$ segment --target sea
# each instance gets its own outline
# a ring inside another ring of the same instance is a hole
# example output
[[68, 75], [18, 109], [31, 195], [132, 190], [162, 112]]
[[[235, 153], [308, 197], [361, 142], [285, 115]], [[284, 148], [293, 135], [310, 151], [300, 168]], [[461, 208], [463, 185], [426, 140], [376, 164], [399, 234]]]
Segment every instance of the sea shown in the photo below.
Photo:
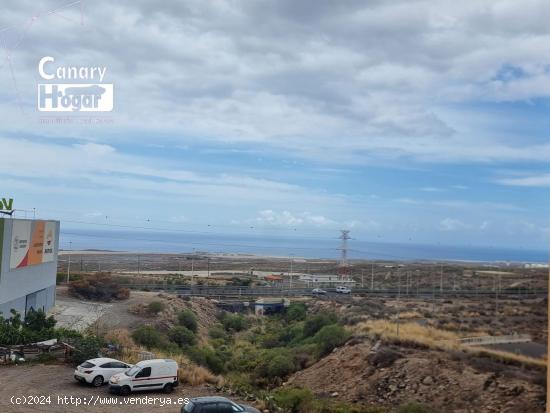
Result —
[[[124, 230], [63, 229], [60, 234], [60, 248], [76, 250], [99, 250], [162, 253], [183, 253], [246, 254], [263, 256], [320, 259], [337, 259], [341, 255], [340, 241], [337, 237], [331, 238], [266, 235], [197, 233], [187, 232]], [[523, 248], [505, 248], [485, 246], [472, 246], [431, 245], [412, 242], [404, 243], [380, 242], [352, 239], [348, 241], [348, 259], [353, 260], [370, 259], [394, 261], [410, 261], [414, 260], [437, 261], [497, 262], [512, 263], [549, 263], [549, 251]]]

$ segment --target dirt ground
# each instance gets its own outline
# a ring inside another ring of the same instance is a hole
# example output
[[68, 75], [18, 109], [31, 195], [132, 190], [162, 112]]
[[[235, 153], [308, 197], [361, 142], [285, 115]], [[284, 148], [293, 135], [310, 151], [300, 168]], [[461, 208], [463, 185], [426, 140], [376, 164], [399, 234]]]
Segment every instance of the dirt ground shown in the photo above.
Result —
[[[76, 382], [73, 377], [74, 369], [66, 365], [48, 364], [0, 367], [1, 386], [0, 391], [0, 413], [26, 413], [36, 411], [47, 413], [53, 412], [80, 413], [86, 412], [103, 413], [120, 412], [143, 413], [155, 412], [172, 413], [179, 412], [181, 407], [178, 403], [178, 398], [188, 398], [211, 395], [224, 395], [215, 392], [212, 387], [188, 387], [181, 385], [170, 395], [166, 395], [161, 392], [141, 392], [125, 397], [110, 394], [107, 386], [96, 388]], [[155, 404], [140, 404], [130, 405], [126, 404], [125, 399], [146, 397], [170, 398], [172, 404], [161, 405], [160, 400]], [[45, 403], [38, 405], [20, 404], [15, 404], [16, 398], [22, 396], [51, 396], [49, 404], [45, 397], [41, 401]], [[80, 398], [83, 404], [79, 406], [58, 400], [58, 395], [62, 400], [65, 396], [69, 397]], [[109, 400], [109, 404], [101, 404], [100, 401]], [[92, 405], [84, 405], [85, 401]]]
[[57, 321], [57, 326], [76, 329], [81, 331], [83, 330], [98, 320], [103, 327], [112, 329], [117, 328], [133, 328], [139, 326], [145, 319], [129, 311], [134, 307], [141, 304], [146, 305], [157, 298], [158, 293], [148, 292], [132, 291], [129, 299], [120, 301], [114, 301], [110, 303], [98, 302], [86, 300], [82, 300], [68, 296], [66, 286], [58, 286], [56, 292], [56, 306], [51, 312]]
[[377, 343], [358, 337], [306, 369], [296, 373], [288, 380], [288, 384], [310, 388], [316, 395], [369, 405], [384, 405], [392, 407], [408, 402], [415, 401], [427, 404], [444, 413], [486, 413], [490, 412], [513, 413], [543, 413], [545, 409], [545, 371], [527, 370], [520, 367], [499, 365], [487, 359], [420, 348]]

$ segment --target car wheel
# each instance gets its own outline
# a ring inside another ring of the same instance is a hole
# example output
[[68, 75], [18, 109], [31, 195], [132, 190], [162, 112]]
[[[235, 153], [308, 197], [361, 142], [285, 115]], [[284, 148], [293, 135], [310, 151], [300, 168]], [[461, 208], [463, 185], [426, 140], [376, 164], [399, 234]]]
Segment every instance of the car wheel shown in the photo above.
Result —
[[173, 385], [170, 383], [169, 383], [165, 385], [163, 390], [164, 390], [165, 393], [172, 393], [173, 391]]
[[120, 390], [120, 395], [125, 396], [129, 395], [131, 390], [129, 386], [123, 386]]
[[95, 387], [99, 387], [104, 384], [104, 380], [102, 376], [96, 376], [92, 381], [92, 385]]

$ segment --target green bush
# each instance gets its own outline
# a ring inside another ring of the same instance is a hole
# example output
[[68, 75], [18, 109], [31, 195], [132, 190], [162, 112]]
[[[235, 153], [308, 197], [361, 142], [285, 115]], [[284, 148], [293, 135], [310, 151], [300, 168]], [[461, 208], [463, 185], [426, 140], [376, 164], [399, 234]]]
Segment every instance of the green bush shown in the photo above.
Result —
[[171, 341], [172, 341], [181, 347], [190, 346], [195, 344], [196, 338], [193, 332], [189, 329], [183, 326], [175, 326], [169, 331], [168, 335]]
[[197, 320], [195, 315], [191, 310], [187, 309], [184, 310], [178, 313], [177, 318], [178, 316], [178, 322], [181, 326], [185, 327], [194, 333], [196, 333], [198, 329], [198, 325]]
[[326, 355], [332, 351], [335, 348], [342, 345], [349, 338], [349, 334], [342, 326], [335, 324], [327, 325], [321, 328], [315, 335], [313, 339], [318, 346], [320, 356]]
[[132, 333], [132, 337], [136, 343], [144, 346], [148, 348], [157, 348], [161, 347], [165, 344], [165, 340], [161, 333], [153, 327], [145, 325], [139, 327]]
[[321, 328], [327, 325], [333, 324], [337, 322], [337, 316], [333, 313], [320, 313], [322, 314], [317, 314], [311, 317], [306, 320], [304, 325], [303, 332], [305, 337], [311, 337], [315, 335]]
[[84, 337], [76, 338], [70, 340], [70, 344], [76, 349], [70, 354], [70, 360], [74, 365], [78, 365], [89, 359], [98, 357], [98, 355], [103, 344], [102, 340], [95, 336], [82, 336]]
[[12, 309], [10, 312], [10, 318], [4, 318], [0, 316], [0, 343], [3, 345], [9, 345], [24, 344], [51, 339], [56, 337], [56, 332], [55, 328], [56, 321], [52, 316], [48, 317], [42, 310], [28, 312], [24, 321], [20, 314], [16, 311]]
[[217, 324], [210, 328], [209, 333], [208, 333], [210, 338], [216, 340], [226, 340], [227, 338], [227, 334], [225, 330], [222, 325]]
[[208, 347], [202, 347], [190, 346], [185, 348], [185, 352], [188, 357], [193, 361], [198, 364], [208, 368], [211, 371], [216, 374], [221, 374], [224, 370], [224, 365], [223, 361], [215, 351]]
[[159, 301], [152, 301], [147, 307], [147, 312], [151, 314], [155, 315], [163, 311], [165, 307], [165, 305], [163, 302]]
[[427, 406], [412, 402], [414, 403], [409, 403], [402, 406], [397, 410], [397, 413], [434, 413], [436, 412]]
[[226, 331], [237, 332], [241, 331], [247, 328], [247, 323], [245, 317], [239, 314], [234, 314], [224, 313], [221, 320], [222, 324]]
[[292, 303], [287, 309], [284, 317], [287, 322], [292, 322], [305, 320], [307, 312], [307, 306], [303, 303]]
[[290, 352], [284, 348], [276, 348], [274, 349], [266, 350], [259, 355], [258, 363], [254, 371], [255, 376], [259, 382], [264, 382], [266, 377], [270, 383], [275, 379], [279, 378], [281, 379], [296, 371], [296, 365]]
[[268, 361], [267, 368], [267, 377], [272, 378], [283, 378], [292, 373], [296, 370], [294, 362], [292, 358], [287, 355], [280, 354], [275, 356]]
[[309, 389], [295, 388], [284, 388], [275, 392], [273, 396], [273, 400], [278, 407], [292, 413], [299, 413], [309, 411], [315, 411], [312, 407], [314, 404], [315, 399], [313, 394]]

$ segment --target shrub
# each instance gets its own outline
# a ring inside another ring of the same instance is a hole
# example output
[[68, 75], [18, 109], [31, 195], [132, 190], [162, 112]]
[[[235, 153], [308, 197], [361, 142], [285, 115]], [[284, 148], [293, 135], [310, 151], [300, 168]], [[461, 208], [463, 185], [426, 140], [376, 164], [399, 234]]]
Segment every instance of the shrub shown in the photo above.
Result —
[[283, 378], [296, 370], [294, 362], [291, 357], [287, 355], [280, 354], [273, 357], [268, 361], [267, 368], [267, 377], [274, 378]]
[[258, 363], [255, 369], [254, 374], [261, 382], [263, 378], [267, 378], [271, 380], [279, 378], [283, 378], [295, 371], [296, 371], [296, 366], [293, 358], [287, 350], [283, 348], [277, 348], [264, 351], [259, 358]]
[[70, 354], [70, 360], [74, 365], [78, 365], [89, 359], [98, 357], [101, 348], [103, 343], [98, 337], [94, 336], [82, 336], [84, 337], [76, 338], [70, 340], [70, 344], [76, 349]]
[[291, 322], [300, 321], [304, 320], [306, 317], [307, 309], [305, 304], [301, 303], [292, 303], [287, 309], [284, 317], [287, 322]]
[[225, 340], [227, 339], [227, 335], [222, 325], [216, 325], [211, 328], [210, 329], [208, 334], [211, 339], [218, 340], [218, 339]]
[[97, 274], [78, 280], [70, 282], [68, 291], [70, 295], [80, 298], [92, 300], [104, 301], [109, 302], [113, 300], [121, 300], [129, 298], [129, 289], [120, 287], [110, 275], [101, 274]]
[[57, 337], [55, 327], [56, 321], [52, 316], [48, 317], [42, 310], [28, 312], [24, 322], [21, 318], [21, 315], [16, 311], [12, 309], [10, 318], [4, 318], [0, 316], [0, 343], [3, 345], [25, 344], [49, 339]]
[[244, 330], [247, 326], [246, 320], [243, 315], [238, 314], [234, 314], [224, 313], [221, 321], [226, 331], [230, 331], [237, 332]]
[[194, 333], [196, 333], [198, 328], [197, 320], [195, 315], [191, 310], [187, 309], [184, 310], [178, 313], [177, 318], [178, 318], [178, 322], [181, 326], [185, 327]]
[[274, 400], [277, 406], [292, 413], [299, 413], [303, 411], [307, 411], [309, 406], [313, 404], [314, 400], [314, 396], [311, 390], [299, 388], [287, 388], [279, 390], [274, 393]]
[[159, 313], [164, 310], [165, 306], [165, 304], [163, 302], [159, 301], [152, 301], [147, 307], [147, 312], [151, 314], [155, 315]]
[[323, 356], [331, 352], [335, 348], [343, 344], [349, 337], [349, 333], [341, 326], [336, 324], [328, 325], [323, 327], [316, 333], [313, 340], [317, 343], [320, 355]]
[[335, 313], [320, 313], [322, 314], [317, 314], [307, 319], [304, 325], [303, 332], [305, 337], [311, 337], [315, 335], [321, 328], [327, 325], [336, 323], [337, 319]]
[[195, 336], [193, 332], [187, 328], [183, 326], [175, 326], [170, 330], [168, 334], [171, 341], [175, 342], [177, 344], [181, 347], [190, 346], [195, 344], [196, 340]]
[[207, 367], [211, 371], [216, 374], [222, 373], [224, 370], [224, 364], [222, 359], [218, 355], [215, 351], [208, 347], [199, 347], [193, 346], [185, 348], [185, 352], [191, 360], [200, 365]]
[[144, 325], [139, 327], [132, 333], [132, 337], [135, 342], [148, 348], [158, 348], [162, 346], [165, 342], [164, 338], [161, 333], [151, 326]]

